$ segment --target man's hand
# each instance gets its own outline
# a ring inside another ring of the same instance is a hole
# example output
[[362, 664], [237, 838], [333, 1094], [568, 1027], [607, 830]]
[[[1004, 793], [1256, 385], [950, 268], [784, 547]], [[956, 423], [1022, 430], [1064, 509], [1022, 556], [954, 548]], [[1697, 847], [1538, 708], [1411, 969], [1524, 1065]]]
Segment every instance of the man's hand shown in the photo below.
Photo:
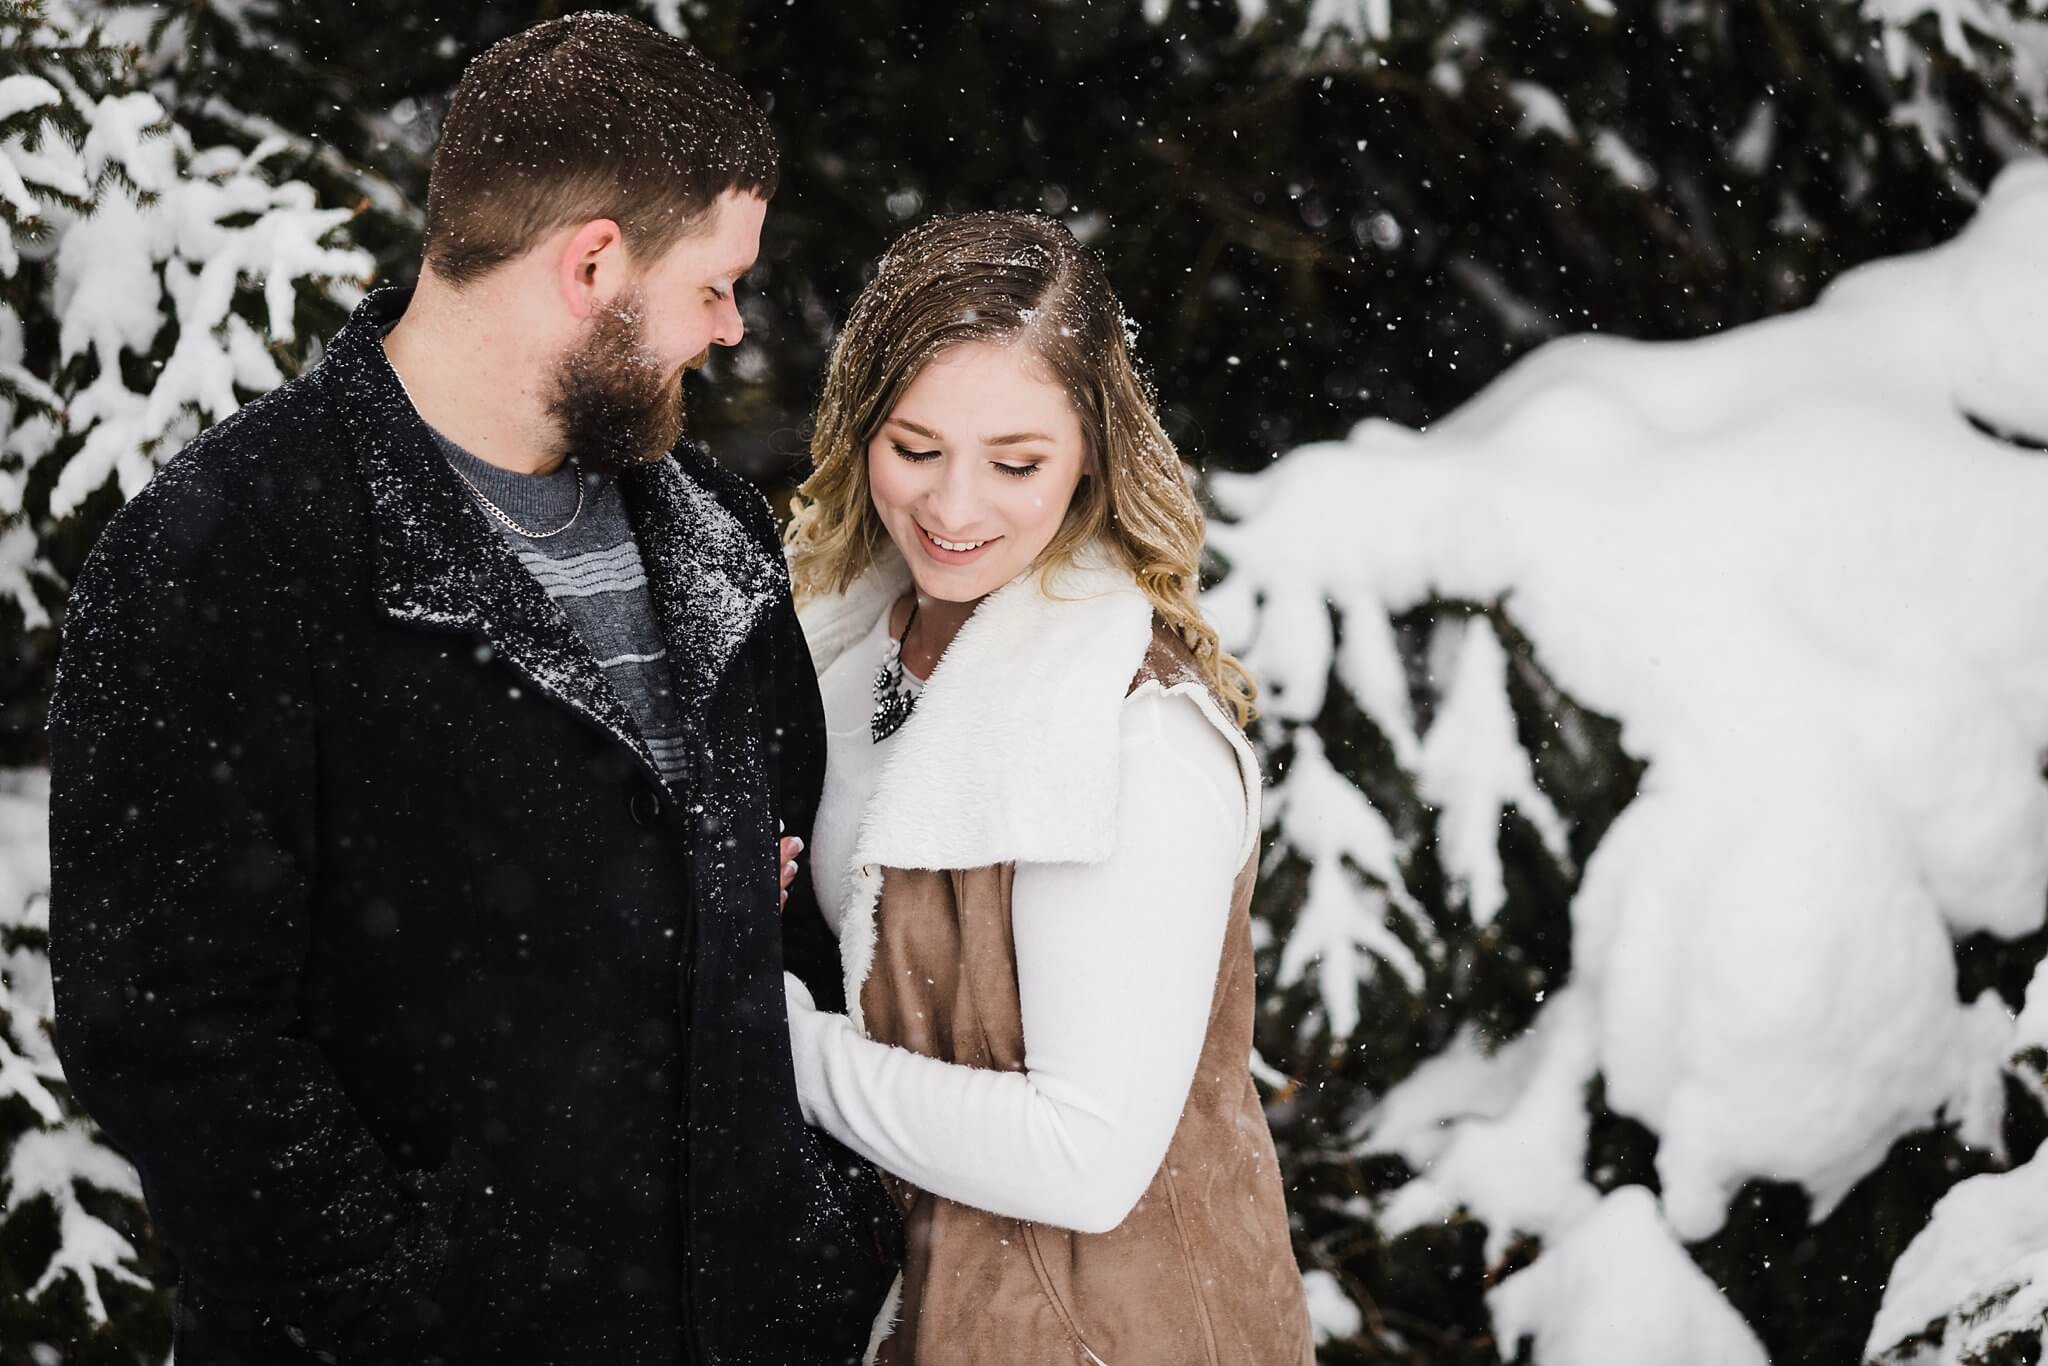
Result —
[[797, 859], [805, 847], [799, 837], [785, 836], [779, 840], [780, 862], [780, 891], [779, 907], [786, 907], [788, 890], [794, 879], [797, 871]]

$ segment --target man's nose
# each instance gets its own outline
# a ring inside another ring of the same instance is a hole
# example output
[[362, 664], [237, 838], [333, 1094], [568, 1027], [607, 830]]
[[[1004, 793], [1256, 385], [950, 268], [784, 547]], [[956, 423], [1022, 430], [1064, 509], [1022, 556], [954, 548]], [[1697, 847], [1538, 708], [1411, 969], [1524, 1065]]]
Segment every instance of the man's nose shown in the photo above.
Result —
[[713, 336], [715, 343], [729, 347], [736, 346], [744, 336], [745, 327], [744, 320], [737, 306], [736, 293], [723, 301]]

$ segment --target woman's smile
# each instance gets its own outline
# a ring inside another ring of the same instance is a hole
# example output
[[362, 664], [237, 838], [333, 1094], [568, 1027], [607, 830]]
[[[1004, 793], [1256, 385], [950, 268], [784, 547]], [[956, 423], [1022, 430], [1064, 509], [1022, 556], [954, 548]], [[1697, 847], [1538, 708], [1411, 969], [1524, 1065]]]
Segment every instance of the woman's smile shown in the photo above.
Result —
[[969, 563], [977, 558], [990, 546], [1003, 538], [987, 537], [970, 541], [958, 541], [937, 536], [920, 522], [912, 519], [920, 535], [919, 540], [927, 554], [942, 565], [957, 565]]

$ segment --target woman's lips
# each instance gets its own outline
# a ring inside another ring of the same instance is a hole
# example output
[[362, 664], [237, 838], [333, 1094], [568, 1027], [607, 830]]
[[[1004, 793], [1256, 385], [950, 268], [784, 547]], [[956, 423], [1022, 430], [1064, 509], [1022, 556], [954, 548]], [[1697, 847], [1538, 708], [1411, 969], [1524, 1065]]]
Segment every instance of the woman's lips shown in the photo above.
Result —
[[916, 524], [919, 535], [919, 540], [926, 554], [940, 564], [949, 565], [964, 565], [977, 559], [1001, 538], [993, 537], [982, 541], [970, 550], [954, 550], [940, 544], [921, 524]]

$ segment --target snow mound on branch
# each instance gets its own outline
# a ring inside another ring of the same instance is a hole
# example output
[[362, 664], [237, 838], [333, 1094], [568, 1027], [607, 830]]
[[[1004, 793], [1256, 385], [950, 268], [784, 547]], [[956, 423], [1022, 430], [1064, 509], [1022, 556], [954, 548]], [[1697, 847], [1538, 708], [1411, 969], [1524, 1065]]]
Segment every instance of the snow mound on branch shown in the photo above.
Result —
[[[1936, 1206], [1931, 1218], [1897, 1262], [1869, 1338], [1866, 1355], [1918, 1366], [1958, 1366], [2008, 1335], [2048, 1327], [2048, 1154], [2011, 1171], [1970, 1178], [1950, 1189]], [[1937, 1322], [1943, 1325], [1938, 1346], [1909, 1343]]]
[[[1996, 997], [1960, 1001], [1950, 944], [1976, 931], [2018, 937], [2041, 925], [2048, 897], [2048, 538], [2042, 534], [2048, 499], [2048, 369], [2048, 163], [2009, 168], [1963, 235], [1941, 248], [1848, 273], [1810, 310], [1698, 341], [1660, 344], [1580, 337], [1549, 344], [1427, 434], [1369, 422], [1343, 441], [1298, 449], [1264, 474], [1213, 480], [1227, 523], [1210, 532], [1232, 571], [1211, 597], [1228, 642], [1272, 688], [1267, 723], [1290, 740], [1306, 732], [1334, 675], [1401, 752], [1416, 753], [1387, 619], [1434, 598], [1501, 604], [1562, 690], [1622, 724], [1622, 745], [1649, 765], [1643, 784], [1590, 859], [1574, 908], [1572, 1004], [1586, 1027], [1543, 1032], [1517, 1062], [1532, 1074], [1603, 1076], [1608, 1105], [1655, 1130], [1665, 1218], [1688, 1241], [1713, 1235], [1735, 1190], [1751, 1177], [1801, 1182], [1822, 1217], [1903, 1135], [1948, 1118], [1968, 1143], [1995, 1149], [2012, 1023]], [[1535, 1217], [1549, 1237], [1584, 1199], [1560, 1166], [1549, 1200], [1444, 1175], [1462, 1136], [1544, 1108], [1523, 1097], [1504, 1113], [1445, 1115], [1430, 1186], [1487, 1221]], [[1443, 784], [1446, 829], [1522, 790], [1518, 755], [1477, 762], [1471, 739], [1456, 747], [1469, 781]], [[1311, 928], [1328, 942], [1371, 945], [1399, 880], [1342, 912], [1325, 904]], [[1492, 904], [1492, 870], [1468, 848], [1463, 871], [1480, 906]], [[1286, 774], [1273, 804], [1298, 831], [1315, 832]], [[1497, 717], [1470, 733], [1506, 746]], [[1302, 972], [1319, 945], [1282, 950]], [[1367, 819], [1343, 815], [1364, 848]], [[1327, 997], [1356, 983], [1317, 979]]]
[[1633, 1185], [1613, 1192], [1563, 1240], [1531, 1266], [1508, 1279], [1486, 1297], [1503, 1357], [1511, 1354], [1521, 1337], [1534, 1338], [1536, 1361], [1553, 1366], [1770, 1366], [1764, 1349], [1742, 1319], [1686, 1255], [1659, 1214], [1653, 1194]]
[[[1372, 1130], [1368, 1150], [1391, 1150], [1389, 1139], [1406, 1138], [1403, 1155], [1427, 1171], [1393, 1193], [1378, 1217], [1381, 1230], [1390, 1236], [1447, 1219], [1461, 1208], [1485, 1212], [1488, 1263], [1499, 1263], [1517, 1232], [1546, 1237], [1576, 1227], [1599, 1202], [1599, 1194], [1583, 1176], [1589, 1132], [1584, 1090], [1593, 1077], [1591, 1023], [1581, 994], [1568, 990], [1555, 997], [1531, 1031], [1509, 1045], [1494, 1068], [1479, 1068], [1456, 1046], [1439, 1060], [1455, 1058], [1447, 1068], [1394, 1093], [1408, 1104], [1384, 1107], [1386, 1120], [1406, 1119], [1406, 1134]], [[1478, 1101], [1475, 1111], [1426, 1139], [1414, 1126], [1427, 1107], [1415, 1103], [1417, 1089], [1443, 1100]], [[1502, 1082], [1513, 1089], [1512, 1099], [1502, 1100]]]
[[56, 1124], [64, 1118], [63, 1108], [48, 1084], [62, 1082], [62, 1070], [46, 1022], [53, 1018], [53, 996], [47, 956], [5, 944], [10, 930], [47, 931], [48, 881], [48, 775], [40, 770], [0, 771], [0, 1101], [13, 1096], [26, 1102], [44, 1124]]
[[1450, 679], [1435, 721], [1421, 747], [1416, 772], [1419, 795], [1446, 815], [1436, 837], [1443, 865], [1461, 893], [1465, 909], [1476, 927], [1490, 925], [1508, 899], [1499, 845], [1500, 824], [1511, 807], [1530, 820], [1559, 864], [1569, 864], [1564, 821], [1536, 783], [1527, 752], [1520, 747], [1507, 694], [1508, 656], [1491, 624], [1482, 618], [1451, 630], [1440, 629], [1432, 645], [1449, 657], [1439, 676]]
[[1311, 1270], [1303, 1274], [1304, 1290], [1317, 1343], [1355, 1337], [1364, 1328], [1364, 1316], [1346, 1295], [1336, 1277], [1327, 1271]]
[[[1438, 948], [1425, 914], [1409, 894], [1399, 873], [1399, 843], [1378, 812], [1331, 766], [1314, 731], [1297, 731], [1288, 783], [1267, 809], [1284, 845], [1301, 853], [1311, 866], [1307, 895], [1278, 966], [1277, 984], [1284, 988], [1300, 980], [1313, 969], [1334, 1038], [1347, 1038], [1359, 1024], [1355, 985], [1374, 960], [1386, 964], [1412, 992], [1421, 990], [1425, 971], [1412, 949], [1387, 925], [1389, 908], [1398, 911], [1429, 950]], [[1371, 914], [1359, 914], [1360, 904], [1371, 906]]]

